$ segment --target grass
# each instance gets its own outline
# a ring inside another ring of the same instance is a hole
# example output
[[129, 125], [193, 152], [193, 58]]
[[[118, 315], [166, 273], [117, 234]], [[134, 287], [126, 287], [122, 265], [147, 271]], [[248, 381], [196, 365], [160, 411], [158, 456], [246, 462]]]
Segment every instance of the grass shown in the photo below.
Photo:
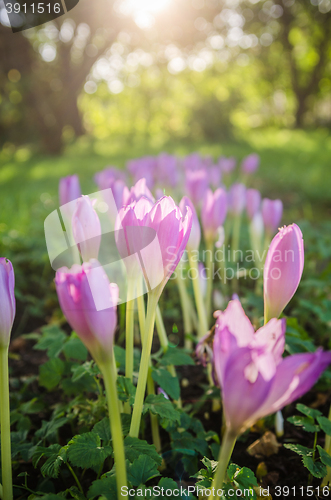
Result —
[[[280, 197], [285, 203], [287, 218], [303, 217], [312, 221], [331, 216], [331, 197], [330, 193], [331, 179], [331, 138], [327, 130], [322, 129], [310, 132], [297, 130], [268, 130], [262, 131], [252, 131], [237, 137], [237, 142], [224, 144], [180, 144], [172, 143], [163, 149], [181, 156], [197, 150], [204, 154], [210, 154], [216, 158], [221, 155], [234, 156], [240, 160], [249, 153], [256, 152], [261, 156], [261, 165], [259, 170], [251, 180], [251, 185], [260, 189], [263, 195], [273, 198]], [[95, 191], [94, 174], [108, 165], [112, 165], [124, 168], [128, 159], [149, 154], [157, 154], [161, 151], [154, 147], [152, 143], [132, 145], [113, 140], [98, 142], [85, 137], [68, 147], [62, 157], [40, 156], [32, 156], [27, 148], [1, 152], [0, 159], [1, 212], [0, 231], [28, 234], [32, 222], [40, 223], [40, 216], [44, 218], [57, 207], [57, 190], [60, 177], [76, 173], [79, 174], [84, 194]]]

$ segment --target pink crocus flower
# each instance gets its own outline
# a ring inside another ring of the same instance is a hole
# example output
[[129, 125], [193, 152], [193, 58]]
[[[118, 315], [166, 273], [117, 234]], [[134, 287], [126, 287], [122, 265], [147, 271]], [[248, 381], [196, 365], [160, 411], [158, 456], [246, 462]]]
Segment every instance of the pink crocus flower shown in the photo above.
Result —
[[16, 312], [16, 304], [14, 292], [15, 280], [13, 267], [11, 262], [5, 258], [0, 258], [0, 347], [7, 347], [9, 344], [12, 327]]
[[227, 200], [228, 196], [226, 191], [222, 188], [218, 188], [214, 193], [209, 189], [208, 189], [204, 198], [201, 213], [202, 226], [205, 238], [208, 241], [215, 241], [218, 236], [218, 228], [224, 224], [227, 212], [228, 205]]
[[221, 170], [224, 174], [228, 174], [232, 172], [235, 169], [237, 161], [236, 160], [234, 157], [230, 157], [228, 158], [222, 156], [222, 157], [219, 158], [218, 164]]
[[247, 214], [250, 220], [252, 220], [255, 214], [259, 211], [261, 203], [261, 195], [259, 191], [255, 189], [248, 189], [246, 193], [246, 208]]
[[61, 267], [56, 273], [55, 283], [61, 309], [70, 325], [80, 338], [97, 362], [103, 364], [112, 354], [114, 334], [117, 323], [116, 309], [119, 291], [116, 284], [110, 284], [107, 276], [100, 264], [96, 260], [92, 260], [83, 266], [75, 265], [70, 269]]
[[93, 258], [97, 260], [101, 241], [101, 226], [99, 218], [93, 207], [93, 203], [88, 196], [82, 195], [77, 201], [75, 209], [72, 218], [72, 226], [74, 239], [77, 246], [82, 257], [85, 262]]
[[141, 178], [145, 178], [148, 188], [151, 189], [153, 188], [155, 181], [155, 174], [157, 162], [156, 158], [151, 156], [146, 156], [146, 157], [130, 160], [127, 165], [127, 168], [132, 175], [135, 183]]
[[244, 158], [241, 165], [242, 172], [246, 174], [251, 174], [255, 172], [258, 168], [260, 163], [260, 158], [258, 154], [254, 153], [253, 153]]
[[213, 348], [213, 361], [218, 382], [221, 388], [227, 431], [233, 435], [237, 436], [253, 425], [259, 419], [276, 412], [300, 397], [308, 391], [315, 383], [321, 374], [331, 362], [331, 352], [323, 352], [320, 348], [314, 353], [297, 354], [282, 358], [285, 342], [285, 320], [273, 319], [255, 332], [238, 299], [230, 302], [225, 312], [219, 315], [217, 320]]
[[60, 206], [65, 205], [75, 200], [81, 196], [81, 190], [79, 180], [77, 175], [74, 175], [61, 178], [59, 184], [59, 200]]
[[186, 170], [186, 178], [185, 185], [188, 196], [191, 200], [195, 206], [198, 206], [205, 195], [208, 188], [208, 177], [207, 170], [205, 168], [197, 170]]
[[265, 322], [272, 318], [278, 318], [281, 313], [293, 296], [300, 282], [304, 265], [304, 245], [302, 233], [300, 229], [296, 224], [281, 228], [270, 244], [265, 263], [264, 270], [264, 290]]
[[139, 201], [140, 198], [144, 197], [150, 201], [152, 203], [156, 202], [152, 194], [148, 188], [147, 186], [146, 179], [142, 178], [131, 188], [130, 192], [126, 187], [126, 191], [124, 193], [123, 201], [123, 205], [130, 205], [131, 203]]
[[244, 184], [240, 183], [234, 183], [230, 188], [228, 197], [229, 203], [229, 208], [232, 213], [236, 215], [240, 215], [244, 209], [246, 205], [246, 188]]
[[282, 201], [278, 199], [276, 200], [272, 200], [265, 198], [262, 202], [262, 215], [266, 231], [269, 235], [273, 235], [278, 228], [280, 224], [282, 218], [283, 210], [283, 205]]
[[179, 207], [183, 215], [187, 214], [186, 213], [187, 207], [191, 208], [192, 216], [192, 227], [189, 238], [187, 244], [187, 251], [195, 251], [199, 249], [200, 242], [201, 238], [201, 230], [199, 221], [194, 205], [188, 197], [184, 196], [180, 202]]
[[122, 208], [119, 213], [116, 224], [116, 242], [121, 257], [130, 263], [128, 273], [136, 272], [138, 264], [145, 278], [148, 290], [152, 290], [157, 287], [160, 293], [179, 262], [185, 249], [190, 233], [192, 225], [192, 212], [188, 206], [184, 219], [181, 212], [171, 197], [164, 196], [153, 205], [147, 199], [142, 198], [137, 202]]

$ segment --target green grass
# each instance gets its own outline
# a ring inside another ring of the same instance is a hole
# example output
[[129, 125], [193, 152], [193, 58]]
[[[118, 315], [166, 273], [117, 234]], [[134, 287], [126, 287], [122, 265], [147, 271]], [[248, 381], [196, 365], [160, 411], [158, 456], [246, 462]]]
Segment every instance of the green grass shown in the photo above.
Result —
[[[222, 154], [235, 156], [239, 159], [252, 152], [257, 152], [261, 157], [261, 165], [259, 170], [250, 181], [251, 185], [260, 189], [263, 196], [283, 199], [286, 209], [286, 219], [304, 217], [310, 220], [330, 217], [331, 211], [331, 138], [326, 130], [309, 131], [269, 130], [263, 131], [252, 131], [238, 137], [236, 143], [218, 144], [170, 144], [163, 149], [181, 156], [196, 150], [204, 154], [211, 154], [216, 158]], [[149, 154], [156, 154], [160, 152], [152, 143], [133, 145], [115, 139], [102, 142], [92, 142], [88, 137], [83, 139], [69, 146], [61, 157], [39, 156], [30, 156], [28, 149], [22, 148], [15, 151], [4, 151], [0, 156], [1, 217], [0, 228], [4, 233], [11, 231], [28, 234], [31, 224], [41, 217], [45, 217], [57, 207], [57, 198], [58, 184], [60, 177], [76, 173], [79, 174], [83, 190], [87, 194], [95, 190], [93, 179], [94, 174], [108, 165], [112, 165], [124, 168], [128, 159]], [[45, 208], [41, 200], [47, 200]]]

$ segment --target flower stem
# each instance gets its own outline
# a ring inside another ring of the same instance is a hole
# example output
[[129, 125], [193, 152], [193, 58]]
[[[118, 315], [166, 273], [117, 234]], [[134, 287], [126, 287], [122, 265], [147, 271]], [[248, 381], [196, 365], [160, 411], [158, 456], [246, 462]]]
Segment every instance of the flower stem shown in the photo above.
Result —
[[[161, 442], [159, 430], [158, 416], [153, 414], [151, 411], [150, 413], [151, 428], [152, 434], [153, 442], [155, 446], [158, 453], [161, 451], [162, 445], [161, 447]], [[155, 394], [154, 379], [153, 381], [152, 374], [152, 369], [151, 364], [148, 371], [147, 385], [147, 389], [148, 395]]]
[[[143, 288], [143, 284], [141, 278], [140, 277], [137, 283], [137, 299], [138, 317], [140, 332], [141, 336], [145, 333], [145, 325], [146, 321], [145, 314], [146, 314]], [[141, 343], [143, 343], [143, 339], [141, 338]]]
[[143, 404], [146, 387], [151, 349], [152, 346], [156, 309], [159, 297], [159, 293], [153, 291], [148, 293], [148, 300], [146, 324], [146, 331], [144, 337], [142, 349], [142, 353], [138, 378], [138, 382], [130, 430], [130, 437], [138, 437], [143, 407]]
[[3, 500], [12, 500], [13, 496], [12, 479], [11, 443], [10, 432], [10, 408], [9, 387], [8, 364], [8, 346], [4, 347], [0, 347], [0, 405], [1, 437], [1, 456], [2, 472]]
[[116, 467], [116, 478], [118, 498], [121, 498], [121, 487], [127, 485], [125, 457], [123, 438], [122, 428], [116, 384], [116, 368], [112, 357], [100, 367], [103, 374], [106, 391], [110, 421], [110, 425], [112, 438], [112, 442]]
[[216, 495], [211, 494], [208, 500], [214, 500], [221, 497], [221, 490], [223, 486], [229, 461], [231, 457], [232, 453], [237, 437], [238, 436], [227, 430], [226, 431], [223, 438], [219, 456], [219, 460], [218, 464], [211, 488], [215, 490]]
[[239, 250], [240, 237], [241, 219], [241, 215], [239, 214], [240, 215], [235, 215], [233, 223], [232, 244], [232, 258], [234, 263], [236, 263], [238, 259], [237, 254], [237, 250]]
[[126, 316], [126, 357], [125, 376], [132, 381], [133, 371], [133, 362], [134, 332], [134, 298], [133, 300], [134, 292], [134, 282], [131, 280], [129, 280], [127, 293]]
[[206, 312], [207, 318], [209, 318], [211, 314], [212, 295], [213, 285], [213, 253], [214, 243], [212, 240], [207, 242], [207, 251], [206, 264], [207, 280], [206, 301], [205, 299], [206, 307]]
[[198, 339], [202, 338], [202, 336], [206, 334], [208, 330], [208, 325], [205, 307], [201, 291], [199, 280], [199, 275], [198, 264], [194, 258], [191, 252], [188, 252], [189, 259], [189, 263], [192, 270], [194, 270], [194, 274], [192, 274], [192, 278], [194, 295], [197, 309], [198, 313], [199, 322], [199, 326]]
[[156, 310], [156, 327], [161, 347], [165, 353], [169, 349], [169, 344], [168, 339], [163, 320], [161, 312], [159, 305], [157, 305]]
[[181, 269], [179, 269], [176, 280], [180, 297], [181, 306], [183, 317], [184, 330], [185, 344], [185, 348], [190, 349], [188, 350], [193, 350], [193, 345], [192, 341], [188, 336], [193, 334], [193, 328], [190, 313], [190, 306], [187, 292], [186, 288], [185, 281], [182, 276]]
[[74, 478], [77, 485], [80, 491], [80, 492], [84, 494], [84, 491], [78, 478], [74, 471], [68, 462], [67, 461], [67, 466], [73, 477]]
[[[322, 482], [321, 487], [324, 487], [330, 484], [331, 484], [331, 467], [327, 466], [327, 473]], [[325, 451], [329, 454], [331, 454], [331, 438], [329, 435], [325, 435], [325, 445], [324, 447]], [[328, 417], [328, 418], [331, 423], [331, 404], [330, 407]]]

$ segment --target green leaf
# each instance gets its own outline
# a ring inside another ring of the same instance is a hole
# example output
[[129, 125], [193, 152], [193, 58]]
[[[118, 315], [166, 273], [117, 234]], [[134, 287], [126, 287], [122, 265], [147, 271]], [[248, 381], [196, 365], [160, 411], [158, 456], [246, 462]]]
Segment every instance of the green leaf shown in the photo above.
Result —
[[214, 472], [215, 472], [218, 465], [218, 462], [210, 459], [206, 457], [203, 457], [202, 462], [207, 468], [207, 470], [210, 476], [213, 476]]
[[180, 396], [180, 388], [179, 381], [177, 376], [172, 376], [168, 370], [163, 368], [153, 369], [152, 373], [152, 377], [155, 382], [174, 400], [178, 400]]
[[128, 401], [130, 405], [133, 405], [135, 397], [136, 389], [136, 387], [135, 387], [130, 379], [122, 376], [118, 376], [117, 379], [117, 384], [118, 396], [120, 400], [125, 402]]
[[35, 468], [38, 464], [41, 458], [44, 456], [48, 458], [54, 455], [58, 457], [58, 453], [62, 447], [58, 444], [53, 444], [48, 447], [38, 446], [37, 446], [33, 453], [32, 458], [32, 463]]
[[295, 425], [295, 426], [302, 427], [305, 431], [314, 433], [319, 431], [320, 427], [313, 422], [315, 422], [314, 418], [305, 416], [301, 416], [297, 415], [296, 416], [292, 416], [288, 418], [287, 417], [287, 421]]
[[[158, 485], [160, 489], [164, 488], [164, 491], [176, 490], [178, 489], [178, 485], [173, 479], [166, 477], [162, 477], [164, 478], [161, 478], [158, 484]], [[173, 495], [169, 495], [167, 494], [166, 498], [170, 500], [178, 500], [178, 496]], [[156, 497], [155, 495], [154, 500]], [[148, 499], [147, 495], [146, 496]]]
[[284, 447], [296, 453], [301, 456], [312, 456], [314, 450], [310, 448], [308, 448], [299, 444], [290, 443], [288, 444], [284, 444]]
[[34, 398], [29, 401], [20, 405], [20, 411], [24, 414], [31, 414], [38, 413], [44, 409], [45, 407], [44, 403], [42, 401], [38, 401], [38, 398]]
[[72, 465], [83, 468], [100, 468], [104, 462], [105, 459], [112, 454], [112, 448], [109, 446], [102, 447], [100, 438], [95, 432], [89, 432], [80, 435], [76, 435], [68, 444], [68, 458]]
[[296, 409], [308, 417], [310, 417], [315, 418], [322, 415], [322, 414], [319, 410], [308, 407], [307, 406], [300, 403], [296, 405]]
[[44, 477], [57, 478], [59, 474], [60, 469], [61, 465], [65, 462], [61, 456], [54, 455], [50, 457], [49, 457], [43, 465], [42, 464], [41, 470], [42, 474]]
[[150, 410], [154, 414], [156, 414], [163, 418], [167, 419], [171, 421], [175, 421], [180, 422], [180, 413], [174, 407], [172, 403], [168, 400], [161, 394], [159, 395], [150, 395], [146, 398], [143, 409], [143, 414]]
[[57, 358], [52, 358], [40, 367], [39, 372], [39, 384], [49, 390], [54, 388], [59, 385], [65, 367], [64, 363], [61, 359]]
[[116, 345], [114, 347], [114, 352], [115, 356], [116, 364], [119, 369], [120, 372], [124, 373], [125, 371], [125, 355], [126, 357], [125, 351], [126, 350], [121, 347]]
[[65, 355], [69, 358], [76, 360], [82, 361], [86, 361], [87, 356], [88, 352], [87, 348], [85, 346], [75, 333], [74, 332], [65, 344], [64, 343], [63, 351]]
[[258, 486], [257, 480], [254, 474], [249, 468], [245, 467], [244, 467], [237, 471], [234, 475], [234, 481], [240, 485], [241, 489], [246, 489], [251, 488], [254, 486]]
[[104, 497], [108, 500], [113, 500], [117, 497], [116, 478], [114, 474], [113, 476], [104, 478], [94, 481], [89, 489], [87, 494], [87, 498], [91, 500], [96, 497]]
[[317, 418], [316, 418], [321, 428], [327, 435], [331, 436], [331, 423], [329, 419], [323, 416], [317, 416]]
[[155, 446], [147, 443], [147, 441], [136, 438], [135, 437], [127, 436], [124, 441], [125, 453], [125, 457], [131, 462], [133, 462], [140, 457], [138, 456], [144, 455], [149, 456], [153, 461], [159, 465], [163, 462], [161, 456], [157, 452]]
[[75, 366], [72, 367], [71, 370], [73, 374], [72, 381], [75, 382], [77, 381], [81, 378], [86, 375], [93, 377], [97, 376], [100, 372], [97, 366], [93, 360], [89, 361], [86, 361], [84, 364]]
[[317, 448], [319, 452], [320, 458], [323, 464], [327, 466], [331, 467], [331, 457], [329, 453], [324, 450], [321, 446], [317, 445]]
[[165, 366], [170, 365], [178, 366], [185, 365], [195, 365], [194, 361], [191, 356], [190, 356], [182, 350], [178, 348], [170, 346], [166, 352], [163, 356], [160, 361], [161, 364]]
[[327, 471], [326, 466], [323, 464], [319, 462], [314, 462], [312, 458], [309, 456], [304, 456], [302, 460], [302, 461], [304, 465], [314, 477], [318, 478], [322, 478], [326, 475]]
[[35, 432], [35, 436], [43, 440], [50, 437], [50, 436], [54, 434], [57, 430], [68, 422], [68, 420], [66, 417], [62, 417], [57, 419], [48, 421], [42, 421], [42, 427]]
[[39, 350], [46, 350], [49, 358], [53, 358], [58, 356], [62, 350], [65, 341], [67, 337], [63, 330], [59, 326], [55, 325], [50, 325], [42, 328], [42, 334], [37, 343], [34, 347], [34, 349]]
[[111, 440], [110, 423], [109, 419], [108, 417], [104, 417], [101, 421], [94, 425], [93, 430], [94, 433], [98, 434], [98, 435], [102, 440], [107, 442]]
[[157, 465], [153, 459], [149, 456], [145, 455], [140, 455], [138, 459], [137, 459], [129, 466], [128, 471], [128, 479], [133, 486], [138, 486], [141, 484], [145, 484], [149, 480], [160, 475], [159, 471], [157, 469]]

